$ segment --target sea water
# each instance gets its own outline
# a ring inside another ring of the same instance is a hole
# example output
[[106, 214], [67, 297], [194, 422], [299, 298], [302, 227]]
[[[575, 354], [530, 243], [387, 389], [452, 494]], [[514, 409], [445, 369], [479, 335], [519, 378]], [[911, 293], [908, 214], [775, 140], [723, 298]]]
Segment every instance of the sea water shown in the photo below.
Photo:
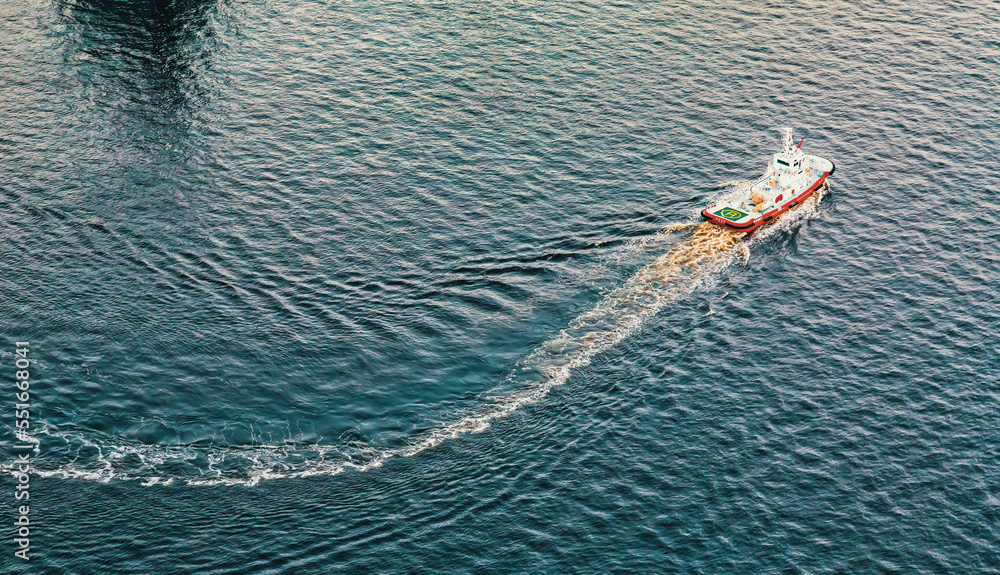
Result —
[[[0, 563], [14, 573], [985, 573], [1000, 567], [1000, 377], [998, 211], [1000, 10], [980, 3], [917, 6], [902, 2], [270, 2], [31, 0], [0, 5], [0, 168], [3, 402], [0, 495], [6, 545]], [[699, 223], [701, 209], [762, 173], [789, 124], [806, 151], [837, 162], [829, 188], [776, 223], [745, 237]], [[31, 560], [15, 557], [20, 454], [30, 458]], [[27, 433], [17, 436], [17, 342], [26, 342], [31, 384]]]

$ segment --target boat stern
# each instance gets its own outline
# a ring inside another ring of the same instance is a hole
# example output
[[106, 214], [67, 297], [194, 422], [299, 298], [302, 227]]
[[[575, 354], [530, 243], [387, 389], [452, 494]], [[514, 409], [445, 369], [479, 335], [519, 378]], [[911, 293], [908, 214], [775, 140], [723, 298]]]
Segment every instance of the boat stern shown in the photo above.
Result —
[[750, 231], [759, 225], [752, 216], [751, 214], [732, 207], [715, 205], [705, 209], [701, 212], [704, 219], [708, 220], [717, 225], [737, 231]]

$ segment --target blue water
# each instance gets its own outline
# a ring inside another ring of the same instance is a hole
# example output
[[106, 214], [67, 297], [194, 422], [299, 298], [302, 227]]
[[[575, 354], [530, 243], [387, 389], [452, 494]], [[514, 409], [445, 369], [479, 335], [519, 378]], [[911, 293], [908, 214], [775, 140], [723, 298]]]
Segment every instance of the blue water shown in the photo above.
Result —
[[[1000, 268], [997, 158], [1000, 153], [1000, 8], [979, 3], [709, 2], [466, 3], [384, 0], [336, 2], [67, 0], [0, 5], [0, 333], [5, 386], [0, 442], [14, 445], [14, 341], [30, 341], [32, 389], [31, 561], [15, 558], [14, 449], [0, 454], [3, 572], [57, 574], [514, 573], [1000, 573]], [[775, 224], [717, 249], [697, 243], [699, 210], [763, 172], [783, 125], [793, 126], [806, 151], [837, 162], [829, 191]]]

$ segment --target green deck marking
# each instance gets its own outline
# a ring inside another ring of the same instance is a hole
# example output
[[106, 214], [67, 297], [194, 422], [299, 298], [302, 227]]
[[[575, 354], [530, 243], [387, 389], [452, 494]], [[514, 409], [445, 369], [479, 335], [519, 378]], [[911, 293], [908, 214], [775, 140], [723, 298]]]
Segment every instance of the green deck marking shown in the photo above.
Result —
[[714, 214], [732, 221], [737, 221], [744, 217], [749, 215], [739, 210], [727, 207], [719, 210]]

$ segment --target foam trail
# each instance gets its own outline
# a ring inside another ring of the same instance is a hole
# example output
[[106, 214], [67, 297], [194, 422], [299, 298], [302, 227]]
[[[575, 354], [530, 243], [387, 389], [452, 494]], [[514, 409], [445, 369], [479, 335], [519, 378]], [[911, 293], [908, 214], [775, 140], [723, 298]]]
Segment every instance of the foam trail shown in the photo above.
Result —
[[[632, 262], [634, 257], [656, 247], [665, 241], [673, 238], [679, 232], [694, 228], [700, 225], [701, 220], [699, 216], [696, 221], [678, 223], [665, 226], [658, 233], [627, 243], [625, 249], [619, 252], [609, 262], [613, 264], [620, 264], [627, 260]], [[753, 180], [733, 180], [715, 186], [713, 190], [721, 190], [729, 188], [738, 188], [750, 185]], [[724, 197], [730, 194], [732, 190], [727, 190], [727, 192], [719, 194], [718, 197]]]
[[[823, 185], [805, 203], [749, 236], [707, 223], [685, 223], [668, 226], [639, 247], [659, 242], [681, 231], [693, 228], [691, 234], [635, 273], [625, 284], [604, 297], [594, 308], [572, 320], [567, 327], [538, 347], [521, 362], [521, 372], [529, 372], [533, 377], [513, 376], [514, 390], [490, 397], [487, 406], [451, 423], [445, 424], [399, 448], [349, 453], [341, 446], [307, 445], [261, 445], [240, 449], [118, 444], [98, 440], [82, 432], [53, 431], [43, 427], [37, 434], [78, 446], [77, 451], [97, 451], [97, 464], [66, 464], [56, 469], [35, 471], [36, 475], [99, 481], [118, 479], [140, 480], [143, 485], [170, 484], [176, 481], [192, 485], [236, 484], [255, 485], [263, 479], [292, 478], [338, 474], [350, 470], [365, 471], [379, 467], [393, 457], [410, 457], [464, 434], [483, 432], [493, 423], [546, 396], [554, 388], [566, 384], [575, 369], [588, 365], [595, 356], [613, 347], [643, 325], [649, 317], [712, 278], [739, 257], [745, 265], [753, 245], [817, 214], [819, 203], [829, 187]], [[0, 464], [0, 472], [15, 473], [12, 464]], [[190, 476], [171, 471], [187, 466], [194, 473]], [[739, 181], [728, 185], [746, 185]]]

